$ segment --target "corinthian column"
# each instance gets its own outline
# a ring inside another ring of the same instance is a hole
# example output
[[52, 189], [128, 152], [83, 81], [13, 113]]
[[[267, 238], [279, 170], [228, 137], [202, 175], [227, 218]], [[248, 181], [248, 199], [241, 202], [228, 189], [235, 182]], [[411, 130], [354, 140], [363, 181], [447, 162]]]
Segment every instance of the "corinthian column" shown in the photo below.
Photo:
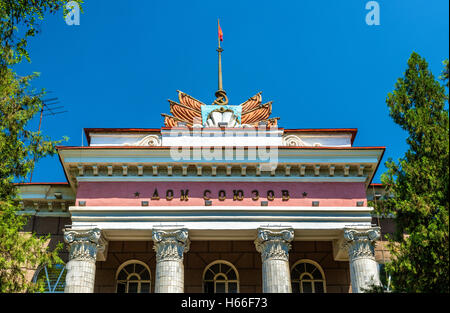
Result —
[[190, 242], [187, 229], [153, 229], [152, 238], [154, 242], [154, 249], [156, 252], [156, 264], [155, 293], [183, 293], [184, 289], [184, 277], [183, 254], [188, 251]]
[[292, 228], [281, 228], [277, 229], [273, 228], [258, 228], [257, 238], [255, 241], [256, 250], [261, 253], [262, 263], [262, 267], [263, 293], [291, 293], [292, 291], [289, 266], [289, 251], [291, 247], [289, 242], [293, 240], [294, 233]]
[[93, 293], [94, 288], [96, 265], [95, 266], [97, 252], [103, 243], [101, 239], [101, 230], [96, 228], [97, 229], [85, 230], [64, 230], [64, 241], [69, 245], [69, 261], [66, 266], [67, 273], [66, 276], [65, 293]]
[[344, 236], [345, 242], [344, 247], [348, 249], [351, 281], [352, 289], [352, 293], [361, 293], [372, 285], [381, 285], [379, 278], [378, 266], [374, 254], [374, 246], [375, 242], [380, 236], [380, 227], [364, 229], [344, 229]]

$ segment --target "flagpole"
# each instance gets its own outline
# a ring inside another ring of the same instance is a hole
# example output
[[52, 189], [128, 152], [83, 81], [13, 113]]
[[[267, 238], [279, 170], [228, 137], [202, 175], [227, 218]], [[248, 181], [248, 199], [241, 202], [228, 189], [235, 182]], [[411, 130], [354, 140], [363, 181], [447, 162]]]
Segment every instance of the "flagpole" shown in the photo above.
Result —
[[[217, 48], [218, 54], [218, 91], [223, 90], [222, 73], [221, 54], [223, 50], [220, 46], [220, 37], [218, 34], [218, 50]], [[220, 26], [219, 19], [218, 20], [218, 31], [220, 30]]]
[[[214, 104], [222, 105], [226, 105], [228, 103], [228, 99], [226, 95], [226, 92], [223, 90], [222, 73], [221, 54], [223, 50], [220, 46], [220, 37], [218, 34], [218, 47], [216, 51], [218, 51], [218, 89], [215, 94], [216, 98], [214, 102]], [[219, 19], [218, 20], [218, 31], [220, 30], [220, 26]]]
[[219, 46], [218, 50], [217, 48], [218, 54], [218, 90], [223, 90], [222, 73], [221, 56], [221, 52], [224, 50]]
[[[220, 38], [218, 35], [218, 47], [220, 50]], [[219, 18], [218, 21], [218, 30], [220, 27]]]

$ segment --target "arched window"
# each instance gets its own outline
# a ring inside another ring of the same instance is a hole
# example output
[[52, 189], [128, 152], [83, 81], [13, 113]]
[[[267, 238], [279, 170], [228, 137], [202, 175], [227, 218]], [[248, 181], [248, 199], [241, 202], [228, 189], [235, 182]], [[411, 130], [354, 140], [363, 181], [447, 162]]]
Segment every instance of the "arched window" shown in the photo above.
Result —
[[214, 261], [205, 268], [203, 275], [203, 288], [205, 293], [235, 293], [239, 292], [239, 278], [238, 273], [234, 266], [230, 263], [226, 261]]
[[56, 264], [51, 267], [43, 266], [35, 277], [34, 282], [43, 281], [44, 285], [44, 293], [63, 293], [64, 291], [65, 285], [66, 269], [64, 264]]
[[324, 273], [322, 269], [319, 264], [311, 260], [301, 260], [294, 264], [291, 270], [292, 293], [326, 293], [326, 283]]
[[116, 293], [149, 293], [151, 280], [150, 275], [150, 271], [147, 265], [141, 261], [135, 260], [130, 260], [121, 265], [118, 270], [116, 274], [117, 286]]

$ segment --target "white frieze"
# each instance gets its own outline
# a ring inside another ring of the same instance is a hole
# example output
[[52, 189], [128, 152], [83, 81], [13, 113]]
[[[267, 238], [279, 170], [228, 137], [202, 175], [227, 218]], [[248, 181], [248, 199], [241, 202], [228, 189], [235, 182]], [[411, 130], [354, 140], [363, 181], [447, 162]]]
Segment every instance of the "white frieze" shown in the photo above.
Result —
[[185, 253], [189, 250], [190, 242], [188, 235], [188, 230], [183, 228], [184, 229], [154, 229], [152, 236], [154, 243], [153, 249], [155, 250], [156, 254], [156, 258], [157, 262], [171, 260], [183, 260], [183, 253]]

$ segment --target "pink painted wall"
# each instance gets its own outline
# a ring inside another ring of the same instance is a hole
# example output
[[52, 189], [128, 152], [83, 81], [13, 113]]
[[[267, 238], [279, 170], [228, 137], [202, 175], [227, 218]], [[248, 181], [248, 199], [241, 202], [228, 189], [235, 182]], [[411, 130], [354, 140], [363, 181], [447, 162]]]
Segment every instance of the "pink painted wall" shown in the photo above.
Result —
[[[320, 201], [320, 206], [356, 206], [356, 201], [363, 201], [366, 206], [366, 195], [364, 183], [339, 183], [319, 182], [315, 183], [295, 182], [279, 182], [275, 183], [265, 182], [147, 182], [79, 182], [77, 201], [86, 201], [86, 206], [141, 206], [141, 201], [149, 201], [149, 206], [205, 206], [203, 197], [205, 189], [211, 191], [208, 195], [212, 201], [212, 206], [260, 206], [260, 201], [267, 200], [267, 190], [273, 190], [275, 195], [274, 201], [269, 201], [269, 206], [311, 206], [313, 201]], [[242, 201], [233, 201], [233, 190], [243, 190], [244, 196]], [[181, 190], [188, 190], [188, 201], [180, 201]], [[282, 190], [289, 190], [289, 201], [282, 201]], [[226, 201], [219, 201], [218, 193], [223, 189], [226, 193]], [[169, 189], [173, 190], [174, 198], [170, 201], [166, 200], [166, 193]], [[257, 201], [252, 200], [253, 195], [252, 190], [258, 190], [260, 196]], [[157, 200], [150, 200], [156, 188], [161, 199]], [[140, 196], [134, 196], [137, 191]], [[302, 196], [305, 191], [307, 196]]]

